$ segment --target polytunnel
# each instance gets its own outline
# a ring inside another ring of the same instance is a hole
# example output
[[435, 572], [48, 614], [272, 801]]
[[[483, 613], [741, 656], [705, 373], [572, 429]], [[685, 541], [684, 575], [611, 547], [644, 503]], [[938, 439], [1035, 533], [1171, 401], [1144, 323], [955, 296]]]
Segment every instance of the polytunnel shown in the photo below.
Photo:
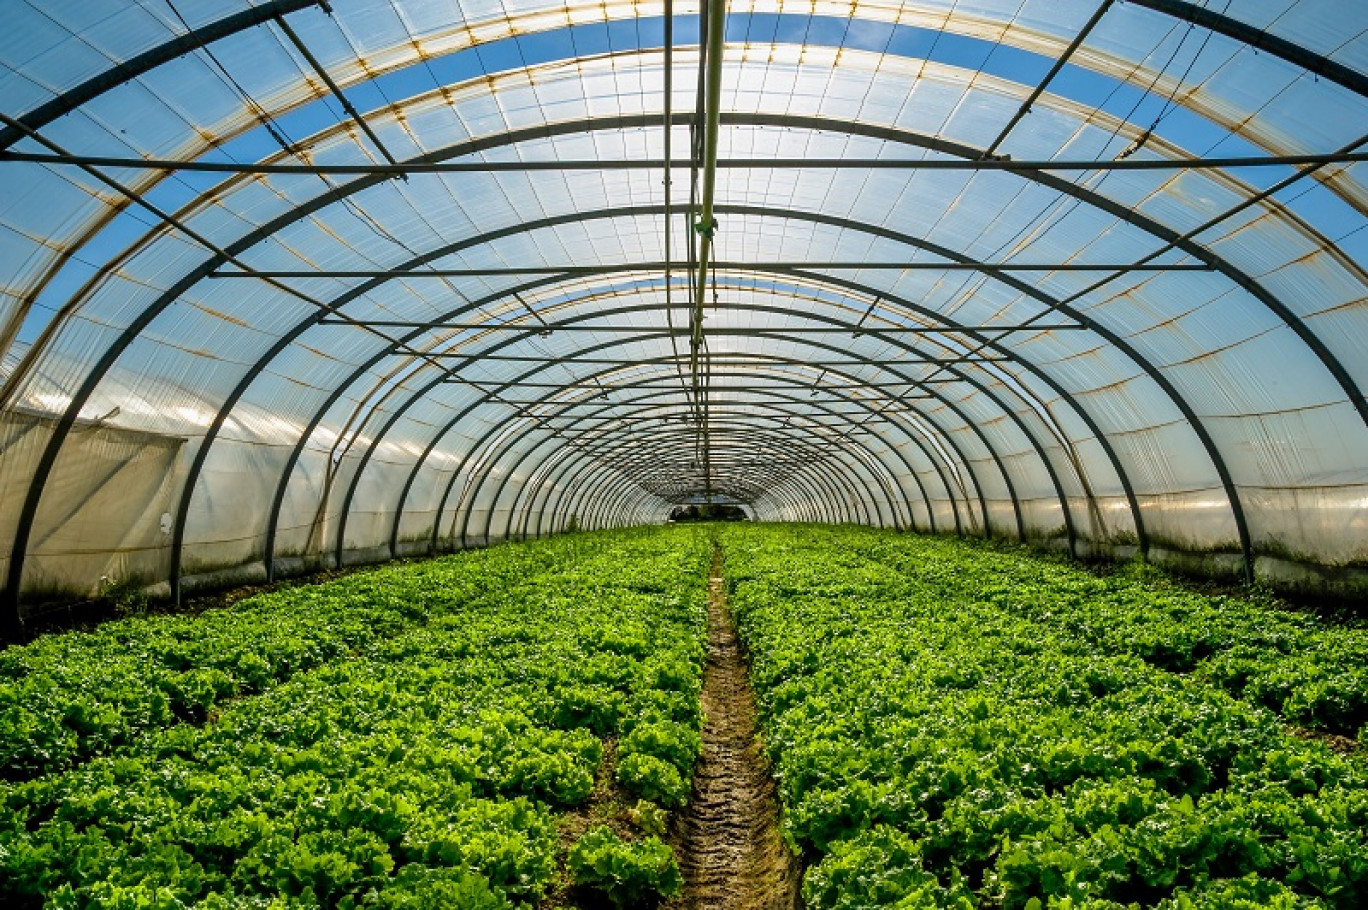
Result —
[[5, 0], [1, 74], [0, 562], [5, 626], [16, 634], [29, 604], [131, 581], [169, 592], [584, 528], [659, 522], [684, 502], [728, 503], [759, 519], [840, 522], [1031, 541], [1086, 557], [1146, 556], [1207, 573], [1323, 590], [1361, 590], [1368, 565], [1368, 170], [1368, 5], [1327, 0], [1026, 0], [595, 3], [385, 0]]

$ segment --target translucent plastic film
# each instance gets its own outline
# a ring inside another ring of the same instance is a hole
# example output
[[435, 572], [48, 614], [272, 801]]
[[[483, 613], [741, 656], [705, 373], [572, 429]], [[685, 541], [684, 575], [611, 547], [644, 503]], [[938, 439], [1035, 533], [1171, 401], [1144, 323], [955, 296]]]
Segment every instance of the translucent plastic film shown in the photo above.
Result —
[[711, 272], [697, 273], [699, 159], [697, 8], [677, 6], [672, 95], [667, 99], [662, 8], [652, 4], [420, 3], [403, 0], [105, 5], [79, 9], [35, 1], [16, 6], [0, 49], [4, 160], [0, 160], [1, 546], [9, 593], [90, 592], [108, 578], [189, 584], [391, 557], [585, 526], [659, 520], [680, 502], [716, 496], [770, 518], [806, 518], [1038, 540], [1079, 554], [1153, 552], [1251, 573], [1290, 565], [1352, 569], [1368, 560], [1368, 531], [1359, 520], [1368, 490], [1368, 236], [1360, 129], [1368, 120], [1364, 9], [1321, 2], [1235, 3], [1225, 10], [1160, 1], [727, 6]]

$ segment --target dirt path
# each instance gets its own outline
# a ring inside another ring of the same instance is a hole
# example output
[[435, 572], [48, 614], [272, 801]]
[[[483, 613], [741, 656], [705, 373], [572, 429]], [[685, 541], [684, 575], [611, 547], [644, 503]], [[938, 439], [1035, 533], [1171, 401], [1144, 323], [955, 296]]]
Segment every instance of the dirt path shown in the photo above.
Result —
[[719, 547], [714, 553], [709, 599], [709, 639], [702, 702], [705, 719], [702, 754], [694, 775], [692, 797], [677, 832], [680, 865], [686, 881], [683, 897], [669, 905], [675, 910], [792, 910], [799, 906], [799, 869], [779, 834], [777, 796], [757, 734], [757, 711], [733, 617], [728, 607]]

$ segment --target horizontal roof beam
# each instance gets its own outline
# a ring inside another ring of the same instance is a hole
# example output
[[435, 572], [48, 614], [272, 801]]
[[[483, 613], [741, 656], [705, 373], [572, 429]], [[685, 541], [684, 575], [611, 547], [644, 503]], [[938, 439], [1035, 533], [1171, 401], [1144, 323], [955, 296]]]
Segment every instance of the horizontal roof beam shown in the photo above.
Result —
[[1273, 33], [1270, 26], [1257, 26], [1188, 0], [1127, 0], [1135, 4], [1226, 36], [1260, 51], [1268, 53], [1342, 86], [1360, 95], [1368, 96], [1368, 75], [1330, 57], [1318, 53]]
[[[259, 175], [290, 174], [389, 176], [470, 172], [485, 173], [538, 171], [659, 170], [666, 166], [664, 158], [622, 159], [580, 159], [513, 161], [420, 161], [394, 165], [371, 163], [317, 165], [169, 159], [22, 151], [0, 151], [0, 161], [24, 162], [63, 165]], [[1226, 156], [1198, 158], [1162, 158], [1015, 160], [1005, 157], [963, 159], [957, 158], [908, 159], [855, 157], [829, 158], [717, 159], [719, 169], [922, 170], [1095, 171], [1134, 170], [1195, 170], [1347, 164], [1368, 161], [1368, 152], [1338, 152], [1259, 156]], [[692, 161], [676, 158], [671, 167], [678, 169], [691, 169]]]
[[[937, 262], [915, 261], [727, 261], [713, 262], [712, 267], [719, 270], [790, 270], [813, 269], [836, 270], [1032, 271], [1211, 271], [1213, 267], [1205, 263], [1102, 263], [1070, 262], [1060, 263], [1004, 262], [992, 263], [945, 261]], [[539, 275], [546, 274], [589, 275], [609, 270], [614, 271], [681, 269], [688, 267], [688, 262], [643, 261], [613, 264], [505, 266], [383, 270], [291, 270], [215, 271], [206, 277], [213, 279], [247, 278], [304, 279], [446, 278], [459, 277]]]
[[[728, 335], [773, 334], [842, 334], [848, 331], [856, 335], [901, 334], [950, 334], [972, 332], [1007, 332], [1088, 330], [1086, 326], [1071, 324], [1021, 323], [1023, 324], [950, 327], [942, 326], [875, 327], [821, 326], [728, 327], [715, 330]], [[573, 324], [512, 322], [492, 323], [431, 323], [357, 319], [368, 327], [383, 328], [413, 328], [434, 330], [471, 331], [504, 330], [524, 332], [534, 331], [544, 336], [560, 332], [627, 332], [670, 331], [665, 325]], [[352, 322], [345, 320], [325, 319], [320, 324], [338, 326], [355, 326]], [[676, 330], [675, 334], [684, 337], [684, 330]]]
[[[1018, 362], [1012, 357], [954, 356], [908, 359], [899, 358], [887, 361], [901, 365], [918, 364], [932, 365], [966, 363], [995, 363]], [[544, 362], [549, 365], [600, 362], [612, 365], [631, 366], [638, 362], [628, 358], [611, 359], [599, 361], [581, 360], [572, 356], [559, 357], [544, 356], [513, 359], [525, 361]], [[502, 356], [457, 351], [443, 352], [426, 352], [423, 358], [457, 358], [478, 362], [509, 359]], [[481, 384], [497, 385], [500, 381], [492, 376], [478, 380]], [[841, 365], [868, 363], [868, 361], [848, 360], [836, 362]], [[709, 337], [716, 337], [720, 335], [731, 336], [734, 332], [711, 331]], [[469, 384], [470, 378], [455, 376], [453, 380]], [[684, 365], [689, 362], [682, 358], [678, 364]], [[717, 358], [719, 354], [715, 352], [707, 356]], [[774, 333], [766, 333], [761, 337], [769, 337]]]
[[[692, 407], [688, 401], [657, 401], [646, 403], [635, 399], [621, 400], [611, 400], [598, 395], [576, 398], [505, 399], [503, 403], [531, 408], [541, 406], [572, 407], [583, 405], [605, 406], [611, 409], [638, 407], [662, 408], [671, 407]], [[755, 394], [785, 391], [784, 387], [719, 386], [713, 385], [708, 387], [709, 393], [726, 394]], [[750, 400], [730, 398], [717, 404], [728, 408], [764, 406], [773, 402], [772, 398], [759, 398]], [[802, 396], [802, 403], [831, 402], [849, 404], [853, 399], [848, 395], [812, 395]], [[907, 399], [930, 398], [930, 394], [913, 392], [891, 398], [856, 399], [857, 402], [886, 404]], [[657, 386], [634, 386], [631, 391], [642, 390], [667, 392], [684, 390]], [[831, 411], [830, 413], [851, 414], [863, 416], [867, 411], [862, 408], [850, 411]]]
[[[484, 356], [477, 354], [453, 354], [444, 354], [450, 357], [463, 357], [483, 363], [487, 361], [520, 361], [524, 363], [543, 363], [550, 367], [572, 364], [597, 364], [609, 367], [633, 367], [641, 361], [620, 359], [567, 357], [510, 357], [499, 354]], [[988, 364], [1015, 363], [1008, 357], [943, 357], [939, 359], [916, 357], [913, 359], [900, 359], [884, 361], [897, 367], [937, 367], [942, 364]], [[869, 367], [870, 363], [866, 360], [814, 360], [807, 363], [816, 367]], [[441, 381], [471, 385], [472, 380], [459, 374], [452, 374]], [[502, 381], [493, 375], [476, 381], [489, 386], [500, 386]], [[939, 375], [935, 382], [957, 382], [948, 376], [941, 379]], [[688, 364], [688, 360], [680, 360], [680, 368]], [[729, 360], [724, 362], [730, 367], [737, 361]], [[717, 361], [717, 353], [709, 355]], [[917, 379], [917, 385], [922, 385], [922, 379]]]
[[[399, 161], [390, 152], [361, 113], [354, 106], [345, 93], [328, 72], [326, 68], [289, 24], [282, 12], [275, 17], [276, 24], [302, 56], [351, 118], [390, 165], [399, 166]], [[405, 175], [400, 174], [400, 179], [406, 179]]]
[[[515, 355], [470, 353], [465, 356], [476, 362], [498, 362], [539, 363], [549, 366], [572, 365], [602, 365], [629, 368], [648, 364], [682, 366], [688, 362], [684, 359], [665, 358], [640, 360], [624, 358], [584, 357], [570, 356], [551, 357], [544, 355]], [[866, 359], [852, 357], [838, 360], [803, 360], [806, 366], [837, 368], [859, 367], [864, 368], [881, 367], [885, 364], [898, 365], [911, 365], [942, 362], [894, 358], [876, 363]], [[737, 352], [712, 352], [710, 355], [714, 362], [723, 362], [728, 366], [743, 366], [773, 367], [776, 361]], [[456, 375], [444, 380], [465, 383], [466, 379]], [[489, 378], [481, 381], [500, 385], [505, 380]], [[962, 381], [946, 377], [945, 382]], [[924, 380], [916, 380], [920, 385]]]
[[[803, 381], [807, 378], [797, 373], [777, 373], [771, 376], [763, 373], [734, 371], [721, 372], [714, 370], [710, 375], [714, 378], [721, 376], [752, 379], [773, 379], [773, 384], [756, 384], [745, 386], [746, 391], [792, 391], [799, 382], [798, 388], [831, 389], [898, 389], [911, 387], [917, 384], [911, 380], [896, 382], [860, 382], [858, 386], [829, 383], [813, 386]], [[578, 389], [600, 391], [606, 393], [618, 391], [645, 389], [664, 390], [681, 389], [678, 376], [671, 382], [665, 374], [659, 374], [657, 383], [634, 383], [629, 387], [614, 384], [610, 379], [602, 383], [578, 381], [568, 381], [563, 383], [522, 381], [500, 381], [499, 385], [504, 388], [566, 390]], [[712, 385], [713, 390], [719, 390], [720, 386]], [[849, 400], [844, 395], [841, 400]], [[559, 401], [564, 399], [549, 399]]]

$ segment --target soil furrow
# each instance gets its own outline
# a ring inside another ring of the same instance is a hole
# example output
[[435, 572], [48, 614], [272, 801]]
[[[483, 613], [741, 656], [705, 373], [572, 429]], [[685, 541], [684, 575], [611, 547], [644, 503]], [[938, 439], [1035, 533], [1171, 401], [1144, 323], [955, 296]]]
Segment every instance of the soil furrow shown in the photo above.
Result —
[[756, 705], [734, 619], [727, 604], [725, 583], [721, 577], [721, 550], [715, 549], [709, 599], [709, 636], [702, 702], [705, 719], [702, 754], [694, 775], [691, 799], [676, 832], [685, 887], [682, 898], [670, 905], [678, 910], [792, 910], [799, 906], [800, 869], [780, 836], [777, 795], [758, 735]]

